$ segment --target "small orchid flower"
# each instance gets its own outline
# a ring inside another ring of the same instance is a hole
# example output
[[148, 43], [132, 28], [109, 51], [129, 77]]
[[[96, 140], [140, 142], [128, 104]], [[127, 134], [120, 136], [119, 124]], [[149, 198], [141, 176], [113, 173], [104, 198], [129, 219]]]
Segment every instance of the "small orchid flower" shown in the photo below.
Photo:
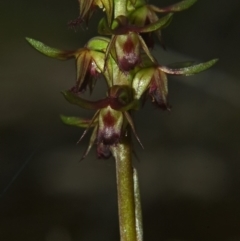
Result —
[[[130, 23], [133, 25], [140, 27], [146, 26], [146, 25], [155, 23], [159, 21], [159, 17], [156, 13], [162, 13], [177, 12], [185, 10], [192, 6], [197, 0], [185, 0], [178, 3], [168, 6], [169, 7], [160, 8], [156, 6], [148, 4], [146, 4], [140, 1], [139, 2], [133, 11], [130, 12], [129, 19]], [[148, 33], [141, 34], [146, 43], [149, 48], [153, 48], [154, 43], [153, 40], [152, 36], [152, 32], [148, 32]], [[161, 29], [158, 29], [154, 31], [160, 41], [161, 42], [162, 42], [161, 35]], [[171, 22], [169, 21], [163, 26], [165, 27]]]
[[106, 52], [106, 59], [107, 61], [110, 54], [118, 65], [121, 71], [128, 72], [136, 67], [141, 61], [141, 52], [144, 51], [153, 63], [155, 60], [151, 54], [146, 44], [140, 34], [143, 33], [147, 33], [159, 29], [165, 25], [172, 17], [171, 13], [160, 19], [155, 23], [140, 27], [133, 25], [129, 22], [127, 17], [123, 16], [118, 17], [114, 20], [111, 28], [107, 25], [106, 18], [99, 22], [99, 34], [112, 35], [111, 41], [109, 43]]
[[48, 46], [36, 40], [27, 38], [27, 41], [36, 49], [43, 54], [53, 58], [56, 58], [62, 60], [66, 60], [72, 58], [76, 58], [77, 73], [76, 82], [73, 88], [73, 91], [78, 92], [84, 92], [88, 86], [91, 92], [94, 87], [95, 81], [103, 71], [105, 63], [105, 52], [110, 39], [102, 37], [96, 37], [91, 39], [90, 39], [84, 47], [74, 51], [65, 51], [56, 49]]
[[113, 8], [113, 1], [111, 0], [78, 0], [80, 8], [80, 10], [79, 17], [76, 19], [69, 22], [68, 25], [71, 27], [75, 27], [83, 23], [84, 21], [87, 25], [89, 21], [97, 7], [101, 9], [106, 12], [108, 24], [110, 25], [112, 20]]
[[219, 59], [214, 59], [207, 62], [189, 66], [181, 68], [172, 68], [165, 66], [160, 65], [152, 66], [140, 69], [135, 75], [133, 81], [132, 86], [135, 91], [134, 99], [139, 99], [147, 92], [151, 97], [153, 102], [159, 107], [164, 110], [171, 110], [167, 100], [168, 94], [168, 85], [167, 74], [176, 75], [183, 75], [187, 76], [191, 75], [196, 74], [209, 68], [216, 63]]
[[80, 106], [85, 109], [96, 110], [95, 114], [91, 120], [86, 120], [76, 117], [72, 117], [60, 116], [65, 124], [86, 128], [79, 141], [81, 141], [89, 129], [89, 128], [94, 127], [94, 129], [90, 140], [89, 145], [83, 156], [83, 158], [87, 155], [94, 143], [98, 144], [97, 145], [97, 149], [98, 157], [105, 158], [110, 156], [110, 146], [118, 144], [121, 139], [126, 133], [128, 124], [132, 129], [133, 133], [140, 144], [142, 146], [139, 138], [137, 134], [131, 117], [128, 111], [134, 109], [138, 109], [138, 101], [133, 99], [133, 94], [132, 89], [127, 86], [122, 86], [114, 85], [109, 89], [108, 93], [107, 98], [101, 100], [95, 101], [89, 101], [82, 98], [71, 91], [67, 91], [63, 92], [64, 97], [71, 103]]
[[109, 106], [105, 108], [101, 109], [99, 113], [98, 124], [98, 128], [97, 141], [98, 143], [102, 143], [105, 145], [113, 145], [118, 143], [120, 139], [121, 135], [121, 130], [123, 126], [123, 113], [115, 110], [113, 109]]

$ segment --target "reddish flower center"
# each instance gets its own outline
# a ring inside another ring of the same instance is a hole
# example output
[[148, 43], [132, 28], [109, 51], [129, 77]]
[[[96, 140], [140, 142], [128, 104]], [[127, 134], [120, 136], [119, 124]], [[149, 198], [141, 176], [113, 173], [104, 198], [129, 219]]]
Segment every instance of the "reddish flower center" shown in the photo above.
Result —
[[112, 145], [117, 143], [120, 137], [120, 133], [116, 130], [116, 120], [111, 114], [109, 110], [105, 115], [104, 113], [103, 120], [104, 126], [102, 130], [99, 130], [98, 141], [98, 142], [102, 142], [105, 145]]

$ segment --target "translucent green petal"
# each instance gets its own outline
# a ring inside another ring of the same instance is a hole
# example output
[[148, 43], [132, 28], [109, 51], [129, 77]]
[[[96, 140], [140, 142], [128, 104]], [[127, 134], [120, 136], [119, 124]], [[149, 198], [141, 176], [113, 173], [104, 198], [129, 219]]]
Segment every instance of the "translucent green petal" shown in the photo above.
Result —
[[154, 23], [147, 25], [146, 26], [141, 28], [139, 32], [143, 33], [155, 31], [165, 26], [170, 22], [168, 21], [171, 21], [173, 15], [174, 14], [170, 13], [160, 19]]
[[77, 117], [67, 116], [61, 115], [60, 117], [63, 123], [67, 125], [76, 126], [78, 127], [85, 128], [89, 127], [89, 125], [91, 121], [92, 120], [86, 119], [85, 119]]
[[129, 18], [130, 23], [135, 25], [138, 26], [144, 26], [148, 15], [148, 10], [147, 6], [143, 6], [141, 7], [136, 9], [130, 13]]
[[198, 64], [187, 67], [174, 69], [166, 67], [167, 66], [159, 66], [159, 70], [160, 69], [164, 72], [168, 74], [181, 75], [189, 76], [190, 75], [196, 74], [205, 70], [206, 70], [215, 64], [218, 60], [219, 59], [214, 59], [207, 62]]
[[111, 26], [112, 17], [113, 13], [113, 1], [111, 0], [102, 0], [103, 5], [105, 9], [107, 17], [108, 25]]
[[30, 45], [36, 49], [36, 50], [45, 55], [49, 57], [56, 58], [61, 60], [65, 60], [75, 56], [74, 55], [75, 51], [64, 51], [50, 47], [41, 42], [31, 38], [26, 38], [26, 39]]
[[135, 95], [134, 98], [136, 99], [140, 99], [143, 94], [148, 88], [152, 78], [153, 78], [155, 70], [154, 66], [149, 68], [146, 68], [142, 69], [136, 73], [133, 80], [132, 85], [135, 91]]
[[98, 36], [96, 37], [95, 37], [89, 40], [87, 44], [86, 43], [86, 47], [90, 49], [91, 50], [99, 51], [104, 52], [105, 52], [108, 45], [110, 41], [110, 39], [105, 37]]

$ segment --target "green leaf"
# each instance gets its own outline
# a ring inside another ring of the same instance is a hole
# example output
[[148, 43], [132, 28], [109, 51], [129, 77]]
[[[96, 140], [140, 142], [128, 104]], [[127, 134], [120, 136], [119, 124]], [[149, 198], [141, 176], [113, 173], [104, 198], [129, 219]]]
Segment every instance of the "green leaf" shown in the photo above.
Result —
[[157, 21], [151, 24], [145, 26], [141, 28], [140, 28], [139, 32], [143, 33], [152, 32], [157, 30], [161, 28], [166, 26], [171, 20], [173, 15], [174, 14], [170, 13], [168, 14]]
[[75, 51], [64, 51], [50, 47], [41, 42], [31, 38], [26, 37], [26, 39], [31, 46], [41, 53], [49, 57], [56, 58], [61, 60], [65, 60], [75, 56], [74, 55]]
[[207, 62], [198, 64], [183, 68], [180, 68], [172, 69], [168, 67], [164, 66], [159, 66], [159, 70], [160, 69], [164, 72], [168, 74], [181, 75], [189, 76], [190, 75], [196, 74], [205, 70], [206, 70], [214, 65], [218, 60], [219, 59], [214, 59]]
[[91, 122], [91, 120], [85, 119], [82, 118], [69, 116], [61, 115], [60, 117], [63, 123], [67, 125], [75, 126], [83, 128], [87, 128]]

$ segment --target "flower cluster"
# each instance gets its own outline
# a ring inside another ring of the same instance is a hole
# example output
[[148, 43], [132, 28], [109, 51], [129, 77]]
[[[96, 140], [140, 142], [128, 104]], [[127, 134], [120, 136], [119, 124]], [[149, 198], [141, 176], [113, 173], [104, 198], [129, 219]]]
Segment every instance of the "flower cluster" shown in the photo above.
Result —
[[[213, 65], [218, 59], [214, 59], [207, 62], [194, 65], [190, 64], [181, 68], [172, 68], [159, 64], [152, 54], [150, 50], [154, 45], [154, 33], [158, 37], [161, 43], [161, 30], [169, 25], [175, 13], [187, 9], [194, 4], [197, 0], [185, 0], [167, 7], [161, 8], [150, 4], [146, 4], [145, 0], [125, 0], [121, 5], [118, 1], [108, 0], [79, 0], [80, 6], [80, 16], [69, 24], [75, 25], [79, 24], [88, 23], [94, 11], [100, 8], [105, 12], [106, 16], [101, 19], [98, 26], [98, 31], [100, 35], [93, 38], [88, 41], [85, 46], [75, 51], [64, 51], [53, 48], [33, 39], [27, 38], [27, 41], [36, 49], [47, 56], [63, 60], [74, 58], [76, 59], [77, 72], [76, 80], [69, 90], [62, 92], [66, 100], [83, 108], [96, 111], [91, 120], [88, 120], [76, 117], [70, 117], [62, 116], [62, 119], [65, 124], [86, 128], [80, 140], [87, 132], [91, 127], [93, 130], [88, 147], [84, 153], [83, 158], [87, 155], [93, 145], [97, 144], [97, 154], [99, 158], [109, 158], [111, 155], [111, 147], [118, 144], [123, 136], [128, 135], [131, 129], [140, 144], [131, 115], [134, 110], [138, 110], [142, 106], [142, 102], [149, 96], [153, 103], [164, 110], [170, 110], [168, 99], [168, 82], [167, 75], [192, 75], [207, 69]], [[108, 87], [107, 97], [100, 100], [94, 101], [85, 100], [81, 94], [86, 90], [93, 91], [95, 84], [100, 75], [106, 80]]]

